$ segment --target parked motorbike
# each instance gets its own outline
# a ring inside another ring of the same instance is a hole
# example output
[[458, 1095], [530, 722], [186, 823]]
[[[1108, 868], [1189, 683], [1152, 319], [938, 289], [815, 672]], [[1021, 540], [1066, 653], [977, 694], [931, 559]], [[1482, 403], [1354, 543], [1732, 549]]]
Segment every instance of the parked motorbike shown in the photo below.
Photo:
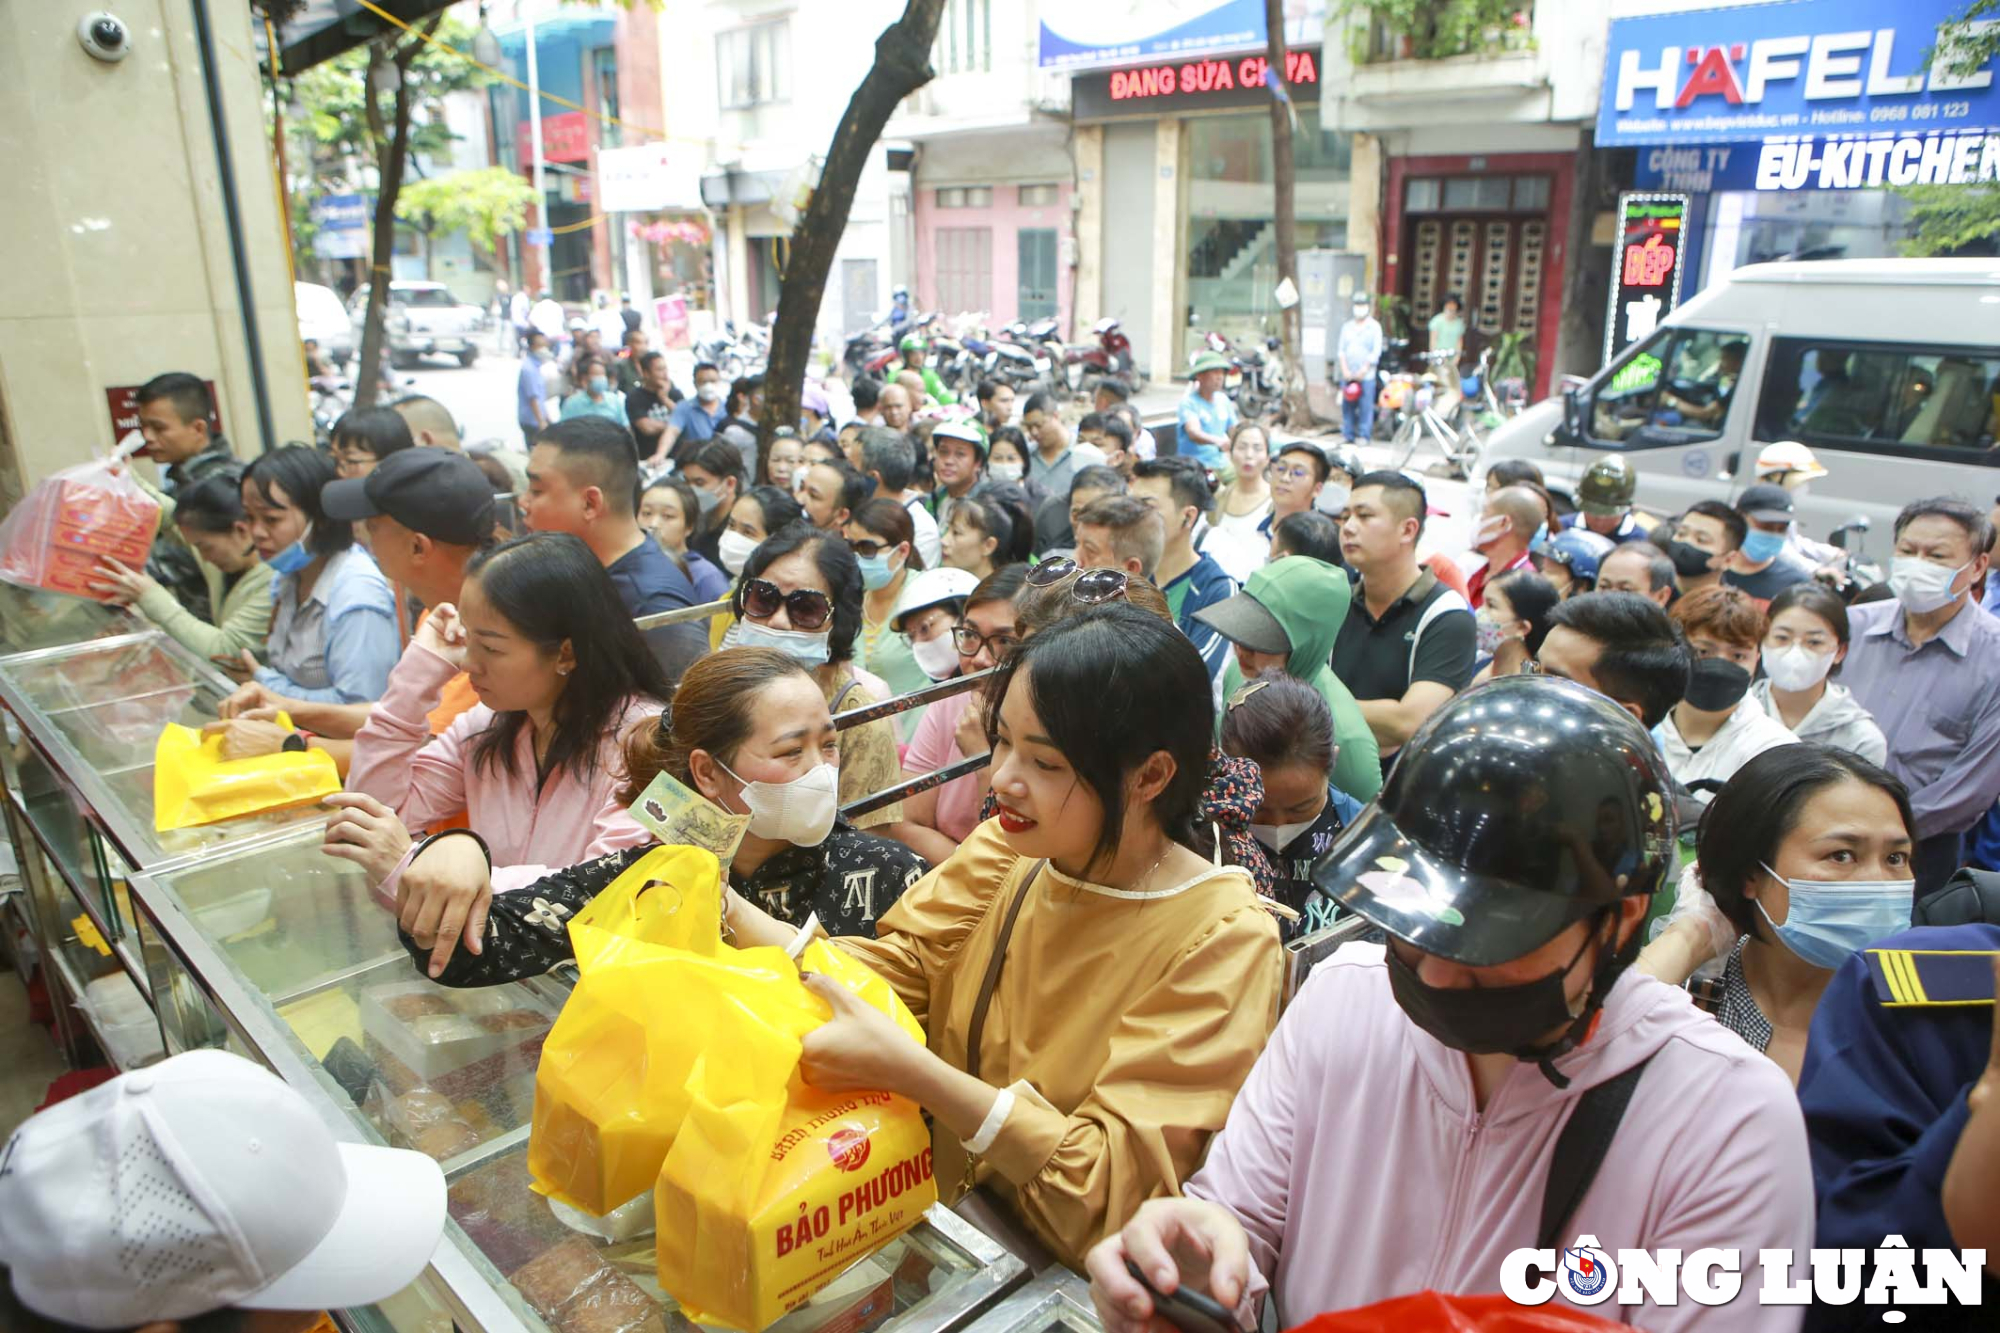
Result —
[[1233, 396], [1240, 416], [1247, 421], [1274, 418], [1282, 413], [1287, 371], [1280, 337], [1266, 337], [1263, 346], [1235, 354], [1233, 362], [1240, 376]]
[[1829, 585], [1846, 601], [1851, 602], [1863, 591], [1884, 581], [1884, 570], [1877, 564], [1859, 559], [1849, 548], [1851, 542], [1866, 534], [1871, 529], [1871, 521], [1866, 515], [1858, 515], [1830, 533], [1827, 543], [1841, 551], [1840, 559], [1818, 570], [1816, 576]]
[[1134, 361], [1130, 339], [1123, 333], [1121, 321], [1115, 317], [1105, 317], [1092, 326], [1093, 342], [1061, 344], [1063, 357], [1057, 362], [1056, 382], [1059, 392], [1066, 394], [1085, 393], [1093, 389], [1095, 381], [1107, 378], [1117, 379], [1134, 388]]
[[309, 381], [311, 392], [311, 407], [316, 442], [323, 448], [331, 448], [333, 425], [350, 406], [347, 395], [351, 390], [351, 383], [346, 380], [338, 380], [325, 376], [316, 376]]

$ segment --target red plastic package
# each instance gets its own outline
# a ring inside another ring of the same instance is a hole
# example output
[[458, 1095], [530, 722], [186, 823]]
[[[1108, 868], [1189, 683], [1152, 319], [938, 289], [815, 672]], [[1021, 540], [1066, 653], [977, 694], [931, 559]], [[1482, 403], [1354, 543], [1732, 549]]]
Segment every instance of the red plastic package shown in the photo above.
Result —
[[124, 465], [100, 459], [59, 471], [39, 484], [0, 524], [0, 578], [12, 583], [104, 601], [109, 598], [91, 586], [101, 579], [100, 556], [111, 556], [135, 571], [144, 566], [159, 523], [160, 505], [139, 486]]
[[1614, 1322], [1553, 1301], [1540, 1307], [1519, 1306], [1500, 1294], [1449, 1294], [1425, 1291], [1346, 1311], [1323, 1314], [1295, 1327], [1290, 1333], [1596, 1333], [1630, 1328], [1626, 1324]]

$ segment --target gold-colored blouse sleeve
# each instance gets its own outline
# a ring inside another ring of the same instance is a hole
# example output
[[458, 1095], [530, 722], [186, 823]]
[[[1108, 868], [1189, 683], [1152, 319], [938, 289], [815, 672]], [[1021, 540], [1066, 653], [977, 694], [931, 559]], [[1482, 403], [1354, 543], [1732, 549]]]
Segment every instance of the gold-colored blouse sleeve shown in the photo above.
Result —
[[[1027, 893], [985, 1021], [979, 1074], [987, 1083], [1015, 1091], [1015, 1105], [993, 1146], [973, 1164], [975, 1180], [991, 1185], [1066, 1264], [1079, 1265], [1088, 1248], [1151, 1197], [1175, 1194], [1197, 1166], [1276, 1022], [1282, 969], [1277, 927], [1240, 871], [1220, 871], [1167, 898], [1141, 899], [1078, 888], [1045, 871]], [[888, 979], [925, 1027], [929, 1047], [954, 1068], [967, 1069], [966, 1042], [976, 998], [1008, 907], [1033, 865], [1010, 851], [995, 821], [987, 821], [943, 864], [913, 886], [878, 923], [878, 939], [840, 941]], [[934, 1161], [941, 1194], [954, 1199], [966, 1177], [966, 1152], [949, 1131], [934, 1126]]]

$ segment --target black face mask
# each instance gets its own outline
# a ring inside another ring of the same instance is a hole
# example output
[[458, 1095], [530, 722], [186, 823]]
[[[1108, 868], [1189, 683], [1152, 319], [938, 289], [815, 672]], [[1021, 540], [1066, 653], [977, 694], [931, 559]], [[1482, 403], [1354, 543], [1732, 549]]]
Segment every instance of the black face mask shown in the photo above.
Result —
[[1717, 713], [1732, 710], [1743, 698], [1751, 685], [1751, 675], [1748, 670], [1723, 658], [1713, 657], [1698, 660], [1693, 667], [1685, 696], [1686, 702], [1699, 711]]
[[1677, 540], [1667, 542], [1667, 553], [1672, 560], [1678, 574], [1683, 577], [1698, 577], [1712, 572], [1710, 563], [1713, 558], [1712, 554], [1688, 543]]
[[1568, 973], [1595, 941], [1594, 934], [1563, 967], [1530, 982], [1498, 987], [1441, 988], [1423, 982], [1392, 945], [1385, 953], [1394, 1000], [1412, 1022], [1447, 1047], [1471, 1054], [1505, 1054], [1545, 1062], [1565, 1048], [1559, 1040], [1555, 1049], [1545, 1050], [1537, 1045], [1549, 1032], [1581, 1022], [1583, 1017], [1573, 1012], [1563, 984]]

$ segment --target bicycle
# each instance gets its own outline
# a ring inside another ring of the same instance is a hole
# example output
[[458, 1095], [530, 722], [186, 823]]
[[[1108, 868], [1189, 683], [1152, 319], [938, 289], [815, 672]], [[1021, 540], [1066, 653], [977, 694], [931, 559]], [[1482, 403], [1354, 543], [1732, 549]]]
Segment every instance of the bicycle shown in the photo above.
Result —
[[[1406, 468], [1423, 442], [1431, 441], [1459, 477], [1468, 476], [1485, 443], [1474, 416], [1465, 414], [1466, 401], [1461, 395], [1448, 419], [1436, 406], [1440, 366], [1456, 361], [1456, 353], [1425, 353], [1421, 359], [1428, 367], [1420, 376], [1398, 376], [1405, 381], [1403, 415], [1390, 442], [1396, 470]], [[1490, 395], [1485, 376], [1486, 357], [1482, 355], [1478, 371], [1483, 393]]]

